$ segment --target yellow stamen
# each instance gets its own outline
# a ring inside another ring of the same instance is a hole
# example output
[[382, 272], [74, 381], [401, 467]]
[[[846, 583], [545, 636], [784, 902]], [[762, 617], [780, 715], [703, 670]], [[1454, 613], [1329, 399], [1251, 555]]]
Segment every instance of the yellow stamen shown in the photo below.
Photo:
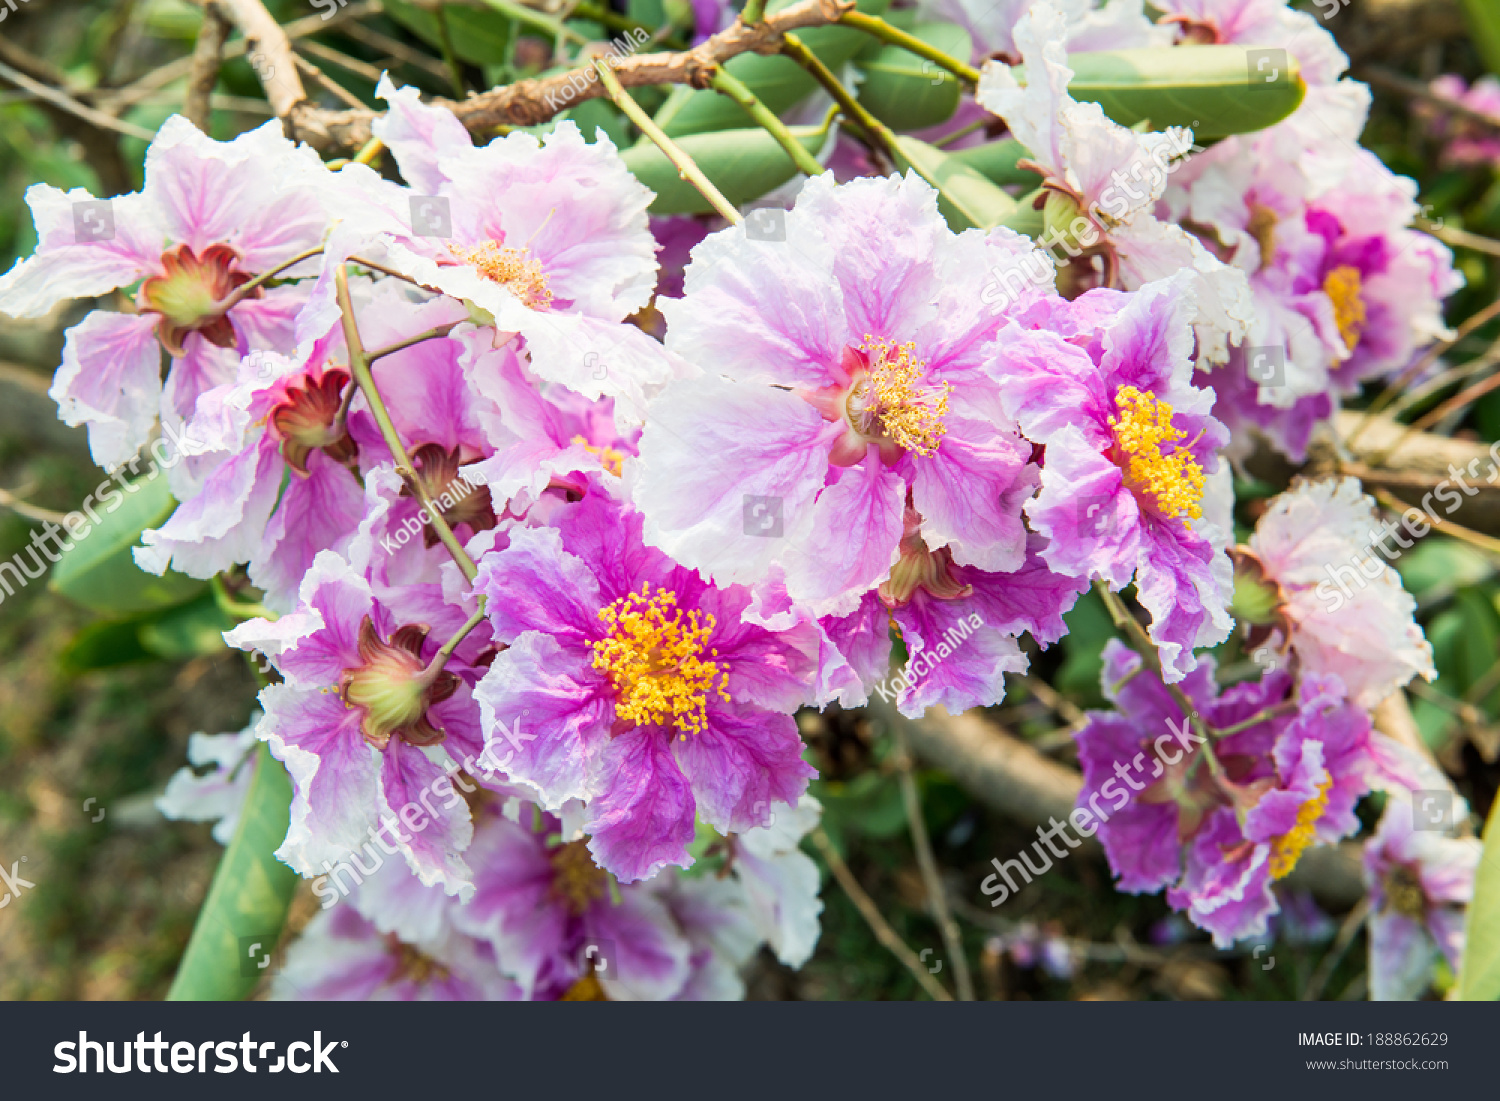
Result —
[[1118, 449], [1123, 453], [1125, 474], [1128, 485], [1149, 495], [1161, 513], [1168, 517], [1200, 518], [1202, 514], [1200, 503], [1205, 489], [1205, 474], [1189, 449], [1174, 445], [1185, 438], [1185, 433], [1172, 427], [1173, 407], [1132, 386], [1122, 386], [1115, 396], [1119, 415], [1110, 417]]
[[1324, 812], [1333, 781], [1331, 776], [1318, 785], [1318, 794], [1300, 806], [1294, 828], [1273, 841], [1269, 867], [1272, 878], [1279, 880], [1289, 875], [1296, 865], [1300, 857], [1314, 842], [1316, 825]]
[[450, 246], [451, 251], [460, 259], [474, 267], [483, 277], [503, 286], [530, 308], [540, 310], [549, 310], [553, 296], [540, 261], [532, 257], [529, 248], [503, 246], [492, 240], [473, 247]]
[[616, 476], [621, 476], [623, 460], [626, 454], [606, 445], [596, 446], [589, 444], [584, 436], [576, 435], [571, 439], [572, 443], [581, 445], [584, 449], [598, 458], [603, 468], [608, 472]]
[[715, 628], [714, 616], [702, 617], [698, 611], [681, 612], [671, 591], [660, 589], [652, 593], [647, 582], [639, 593], [631, 593], [599, 610], [599, 618], [609, 626], [610, 636], [593, 643], [593, 668], [608, 675], [616, 691], [616, 714], [626, 722], [672, 726], [681, 732], [680, 737], [705, 731], [707, 696], [713, 692], [727, 702], [731, 697], [727, 691], [728, 675], [716, 662], [702, 660], [705, 644]]
[[575, 915], [583, 914], [594, 901], [603, 897], [607, 892], [607, 875], [594, 862], [583, 840], [559, 845], [550, 856], [553, 871], [552, 894]]
[[903, 448], [925, 457], [934, 454], [946, 432], [944, 419], [948, 411], [949, 383], [944, 382], [939, 390], [919, 391], [918, 382], [925, 373], [926, 364], [916, 357], [914, 342], [898, 345], [887, 339], [876, 339], [866, 334], [861, 349], [868, 354], [871, 373], [857, 385], [851, 396], [850, 411], [860, 429], [859, 419], [878, 418], [885, 435]]
[[1362, 283], [1359, 270], [1346, 265], [1334, 268], [1325, 279], [1323, 289], [1332, 301], [1337, 327], [1349, 353], [1353, 352], [1360, 340], [1367, 318], [1366, 310], [1361, 294]]

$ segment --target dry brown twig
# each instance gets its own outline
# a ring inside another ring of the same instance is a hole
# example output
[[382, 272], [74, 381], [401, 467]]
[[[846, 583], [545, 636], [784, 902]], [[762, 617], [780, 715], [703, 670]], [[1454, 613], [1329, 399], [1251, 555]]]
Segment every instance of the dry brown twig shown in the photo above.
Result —
[[[333, 111], [311, 103], [297, 78], [289, 40], [258, 0], [222, 0], [254, 50], [262, 54], [275, 76], [261, 79], [268, 98], [294, 140], [304, 141], [322, 153], [358, 149], [370, 141], [372, 121], [382, 113], [366, 108]], [[776, 54], [789, 30], [832, 24], [854, 7], [854, 0], [801, 0], [749, 27], [739, 22], [688, 51], [642, 54], [621, 58], [611, 68], [622, 87], [682, 83], [700, 89], [708, 86], [719, 66], [742, 53]], [[540, 125], [579, 101], [607, 94], [589, 66], [545, 77], [525, 80], [468, 97], [462, 101], [434, 100], [435, 105], [449, 108], [472, 132], [488, 133], [500, 126]]]
[[222, 12], [217, 0], [204, 0], [202, 22], [191, 59], [183, 112], [184, 116], [201, 130], [208, 132], [211, 108], [211, 97], [218, 80], [225, 43], [232, 25]]

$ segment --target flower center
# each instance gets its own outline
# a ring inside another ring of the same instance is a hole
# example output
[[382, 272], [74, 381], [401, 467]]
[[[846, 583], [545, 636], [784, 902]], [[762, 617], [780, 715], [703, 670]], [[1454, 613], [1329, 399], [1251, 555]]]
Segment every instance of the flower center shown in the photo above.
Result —
[[1325, 279], [1323, 289], [1332, 301], [1337, 327], [1349, 353], [1353, 352], [1360, 340], [1367, 318], [1365, 306], [1361, 293], [1362, 282], [1359, 271], [1351, 266], [1343, 265], [1333, 269]]
[[625, 453], [606, 445], [595, 446], [588, 443], [586, 438], [581, 435], [575, 435], [570, 442], [583, 446], [584, 450], [596, 456], [605, 470], [617, 477], [621, 476]]
[[339, 692], [346, 706], [362, 710], [361, 731], [367, 742], [383, 751], [393, 735], [398, 735], [413, 746], [435, 745], [444, 739], [445, 732], [433, 726], [426, 715], [429, 707], [452, 696], [459, 686], [459, 677], [444, 669], [434, 669], [420, 659], [420, 650], [429, 629], [424, 625], [405, 625], [393, 633], [388, 643], [380, 639], [368, 614], [361, 622], [357, 642], [361, 665], [343, 670]]
[[1276, 213], [1266, 206], [1257, 203], [1251, 205], [1251, 213], [1247, 227], [1248, 232], [1256, 239], [1260, 250], [1260, 270], [1265, 270], [1273, 263], [1276, 249], [1275, 235], [1278, 219]]
[[1109, 418], [1114, 434], [1118, 456], [1115, 460], [1124, 470], [1126, 482], [1131, 488], [1149, 496], [1160, 513], [1169, 518], [1198, 519], [1202, 514], [1200, 504], [1205, 488], [1204, 472], [1187, 447], [1173, 446], [1185, 438], [1185, 433], [1172, 427], [1173, 407], [1132, 386], [1122, 386], [1116, 394], [1117, 415]]
[[1269, 862], [1269, 869], [1273, 879], [1282, 879], [1291, 873], [1303, 852], [1312, 845], [1315, 837], [1316, 824], [1324, 812], [1333, 780], [1330, 776], [1318, 785], [1318, 794], [1303, 803], [1299, 809], [1296, 821], [1292, 829], [1272, 842], [1272, 850]]
[[393, 934], [387, 934], [387, 941], [391, 954], [394, 958], [391, 972], [387, 981], [391, 983], [409, 981], [420, 986], [432, 981], [446, 981], [450, 976], [449, 968], [408, 943], [400, 942]]
[[892, 567], [889, 579], [878, 587], [878, 596], [887, 608], [896, 608], [908, 604], [918, 589], [925, 589], [932, 597], [942, 600], [961, 599], [972, 594], [972, 586], [962, 582], [953, 574], [956, 567], [950, 550], [945, 546], [934, 552], [930, 550], [921, 535], [921, 521], [915, 510], [908, 506], [905, 517], [905, 529], [900, 545], [900, 558]]
[[[139, 308], [159, 314], [158, 335], [171, 356], [184, 355], [183, 343], [188, 333], [196, 331], [216, 346], [230, 348], [237, 346], [233, 325], [218, 304], [235, 289], [250, 280], [250, 274], [234, 270], [239, 261], [239, 254], [226, 244], [210, 244], [199, 257], [187, 244], [180, 244], [161, 255], [162, 274], [152, 276], [143, 281], [137, 297]], [[263, 288], [257, 287], [246, 297], [260, 297]]]
[[711, 692], [728, 702], [728, 675], [717, 663], [701, 659], [716, 622], [712, 615], [703, 618], [697, 610], [682, 613], [671, 590], [659, 589], [652, 593], [647, 582], [639, 593], [631, 593], [599, 610], [599, 617], [609, 628], [608, 636], [593, 643], [593, 668], [607, 675], [617, 693], [616, 710], [620, 719], [639, 725], [651, 724], [675, 727], [684, 740], [688, 733], [701, 733], [707, 726], [707, 697]]
[[[467, 523], [473, 533], [493, 529], [498, 523], [488, 486], [474, 484], [459, 475], [461, 457], [459, 448], [448, 450], [435, 443], [426, 443], [412, 452], [415, 479], [451, 528]], [[430, 521], [423, 526], [424, 546], [429, 548], [441, 542], [434, 525]], [[399, 495], [406, 497], [414, 496], [409, 486], [403, 485]]]
[[449, 246], [454, 254], [477, 270], [483, 277], [506, 288], [530, 309], [549, 310], [553, 295], [541, 263], [531, 255], [529, 248], [505, 246], [491, 240], [479, 245], [470, 247]]
[[561, 844], [552, 853], [550, 859], [553, 871], [551, 890], [552, 897], [576, 916], [584, 913], [594, 901], [605, 896], [608, 888], [607, 875], [595, 863], [583, 840]]
[[1418, 878], [1410, 869], [1402, 865], [1397, 865], [1385, 878], [1384, 887], [1389, 906], [1399, 914], [1418, 921], [1425, 921], [1427, 906], [1426, 898]]
[[914, 342], [898, 345], [884, 338], [877, 339], [866, 334], [859, 351], [864, 352], [869, 364], [868, 373], [854, 384], [845, 403], [849, 419], [859, 434], [873, 438], [884, 436], [905, 449], [925, 457], [935, 453], [946, 431], [944, 419], [948, 411], [949, 383], [944, 382], [940, 388], [920, 387], [919, 382], [926, 370], [926, 363], [916, 358]]
[[307, 461], [311, 450], [324, 449], [336, 462], [347, 463], [357, 455], [357, 446], [338, 416], [342, 406], [342, 394], [351, 377], [346, 370], [329, 367], [315, 383], [309, 379], [301, 384], [287, 386], [282, 401], [268, 414], [268, 424], [274, 436], [281, 441], [281, 451], [285, 462], [301, 476], [308, 476]]

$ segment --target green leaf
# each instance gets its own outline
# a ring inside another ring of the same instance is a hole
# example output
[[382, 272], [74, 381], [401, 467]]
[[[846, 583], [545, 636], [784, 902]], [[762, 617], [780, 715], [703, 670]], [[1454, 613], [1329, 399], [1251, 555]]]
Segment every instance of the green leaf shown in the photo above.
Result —
[[[726, 62], [724, 69], [747, 86], [770, 111], [780, 116], [814, 91], [817, 83], [795, 62], [781, 55], [766, 56], [746, 52]], [[678, 85], [653, 118], [670, 137], [744, 127], [747, 115], [737, 102], [711, 89], [697, 90]], [[869, 38], [861, 31], [841, 26], [823, 26], [797, 31], [800, 40], [835, 73], [865, 45]], [[874, 15], [883, 14], [890, 0], [858, 0], [858, 10]], [[773, 11], [787, 5], [773, 3], [768, 7]]]
[[[797, 170], [790, 157], [766, 130], [755, 128], [685, 135], [676, 142], [736, 207], [763, 195], [791, 179]], [[621, 153], [626, 164], [637, 178], [657, 193], [649, 211], [655, 214], [710, 213], [713, 209], [692, 184], [680, 178], [677, 169], [654, 143], [643, 141]], [[824, 127], [789, 127], [795, 139], [816, 156], [828, 136]]]
[[[1282, 50], [1252, 50], [1232, 45], [1204, 45], [1072, 53], [1067, 61], [1076, 73], [1068, 88], [1075, 100], [1098, 102], [1109, 117], [1127, 127], [1143, 123], [1157, 131], [1173, 125], [1191, 127], [1198, 141], [1264, 129], [1287, 117], [1300, 105], [1307, 89], [1296, 60]], [[1024, 74], [1017, 69], [1017, 79], [1024, 81]]]
[[93, 623], [80, 630], [60, 656], [61, 667], [67, 672], [74, 674], [156, 659], [179, 661], [224, 650], [223, 632], [234, 627], [234, 621], [220, 609], [211, 592], [205, 590], [197, 597], [181, 605], [141, 612], [122, 619], [114, 619]]
[[[458, 4], [446, 4], [444, 11], [455, 54], [462, 60], [477, 65], [500, 65], [506, 62], [512, 24], [512, 20], [502, 13], [465, 7]], [[391, 0], [382, 4], [383, 11], [441, 53], [441, 40], [435, 16], [431, 12], [405, 0]]]
[[249, 954], [251, 944], [259, 944], [265, 954], [274, 951], [299, 876], [272, 855], [288, 831], [292, 788], [285, 769], [262, 742], [256, 755], [254, 774], [236, 831], [221, 859], [169, 993], [168, 1000], [241, 1000], [251, 993], [262, 975]]
[[[932, 62], [919, 57], [898, 46], [888, 44], [869, 59], [859, 62], [864, 79], [859, 88], [859, 101], [879, 120], [896, 130], [920, 130], [944, 122], [954, 114], [960, 102], [962, 86], [958, 79]], [[951, 56], [967, 61], [972, 51], [972, 38], [962, 27], [949, 23], [918, 24], [911, 32], [916, 37]]]
[[1041, 178], [1036, 171], [1018, 166], [1018, 162], [1031, 156], [1025, 146], [1015, 139], [1005, 139], [951, 151], [950, 156], [974, 168], [998, 185], [1019, 185], [1030, 188], [1039, 183]]
[[1451, 539], [1424, 539], [1393, 562], [1400, 573], [1404, 587], [1423, 605], [1448, 597], [1459, 587], [1479, 584], [1495, 572], [1491, 557], [1469, 546]]
[[903, 172], [910, 167], [938, 189], [939, 208], [952, 229], [958, 231], [972, 227], [991, 228], [1017, 212], [1017, 202], [980, 172], [952, 155], [908, 135], [895, 135], [897, 169]]
[[59, 659], [62, 669], [68, 673], [77, 674], [150, 660], [153, 656], [140, 641], [140, 616], [128, 619], [106, 621], [90, 624], [78, 632], [63, 651]]
[[1457, 996], [1460, 1000], [1479, 1001], [1500, 1001], [1500, 800], [1495, 800], [1484, 833], [1484, 847], [1475, 878], [1473, 897], [1467, 911], [1465, 947], [1460, 967]]
[[1464, 0], [1464, 8], [1473, 41], [1491, 73], [1500, 74], [1500, 7], [1492, 0]]
[[160, 578], [144, 572], [135, 563], [130, 549], [139, 543], [142, 531], [161, 526], [177, 507], [164, 477], [157, 476], [132, 482], [125, 493], [112, 489], [108, 495], [122, 498], [113, 504], [114, 512], [102, 502], [92, 509], [100, 521], [86, 528], [53, 569], [49, 588], [92, 610], [114, 615], [178, 604], [202, 590], [205, 583], [171, 571]]

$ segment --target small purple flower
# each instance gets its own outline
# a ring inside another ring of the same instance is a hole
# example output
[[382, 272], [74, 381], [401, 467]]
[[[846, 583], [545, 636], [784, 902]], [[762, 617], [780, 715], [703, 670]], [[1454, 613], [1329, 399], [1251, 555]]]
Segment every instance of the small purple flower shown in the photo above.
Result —
[[716, 588], [640, 541], [641, 519], [595, 483], [583, 500], [560, 511], [554, 528], [514, 528], [505, 549], [483, 556], [474, 590], [488, 597], [488, 614], [502, 651], [477, 689], [491, 752], [511, 781], [530, 787], [546, 810], [558, 811], [572, 798], [586, 803], [583, 827], [597, 862], [624, 882], [648, 878], [668, 863], [687, 867], [695, 815], [722, 832], [739, 832], [768, 822], [775, 804], [795, 804], [813, 771], [801, 758], [802, 744], [790, 712], [810, 697], [817, 634], [811, 627], [776, 633], [741, 619], [752, 598], [742, 587]]
[[1039, 495], [1025, 506], [1032, 528], [1050, 540], [1040, 554], [1053, 571], [1079, 577], [1099, 577], [1117, 591], [1135, 579], [1140, 602], [1152, 613], [1151, 635], [1158, 645], [1168, 680], [1178, 680], [1194, 667], [1193, 648], [1221, 642], [1234, 624], [1226, 612], [1232, 570], [1225, 554], [1226, 480], [1215, 477], [1228, 433], [1210, 414], [1215, 394], [1192, 386], [1190, 304], [1181, 283], [1166, 280], [1130, 294], [1098, 288], [1067, 304], [1055, 298], [1033, 306], [998, 335], [991, 367], [1005, 412], [1019, 422], [1028, 439], [1045, 446]]

